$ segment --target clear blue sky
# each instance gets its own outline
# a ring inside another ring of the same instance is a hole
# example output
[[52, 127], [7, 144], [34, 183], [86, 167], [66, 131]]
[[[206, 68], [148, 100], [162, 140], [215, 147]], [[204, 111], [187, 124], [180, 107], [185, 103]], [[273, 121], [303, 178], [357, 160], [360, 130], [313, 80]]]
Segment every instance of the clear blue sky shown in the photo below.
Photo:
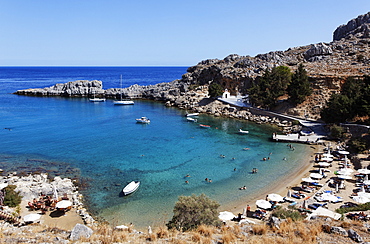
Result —
[[347, 22], [351, 19], [370, 11], [370, 0], [347, 1], [343, 0], [262, 0], [258, 1], [240, 0], [132, 0], [12, 0], [0, 0], [0, 66], [130, 66], [156, 66], [160, 65], [177, 66], [193, 66], [201, 60], [215, 58], [222, 59], [230, 54], [253, 55], [315, 43], [332, 41], [332, 34], [336, 27]]

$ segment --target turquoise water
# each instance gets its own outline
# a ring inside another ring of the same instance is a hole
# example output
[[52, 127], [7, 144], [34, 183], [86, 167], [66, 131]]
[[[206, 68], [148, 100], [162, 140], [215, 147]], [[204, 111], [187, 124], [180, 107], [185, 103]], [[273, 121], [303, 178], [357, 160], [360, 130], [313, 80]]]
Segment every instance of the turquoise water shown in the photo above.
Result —
[[[269, 141], [271, 134], [276, 130], [267, 125], [259, 125], [238, 120], [201, 115], [198, 119], [199, 123], [211, 125], [209, 129], [201, 128], [198, 123], [186, 122], [185, 111], [166, 107], [161, 103], [146, 101], [136, 101], [134, 106], [113, 106], [111, 99], [104, 103], [91, 103], [85, 98], [51, 98], [16, 96], [3, 91], [0, 95], [0, 128], [9, 128], [0, 130], [0, 167], [9, 170], [26, 170], [32, 168], [41, 171], [46, 170], [52, 174], [84, 178], [89, 185], [83, 192], [90, 210], [97, 216], [104, 218], [113, 224], [126, 224], [132, 222], [138, 227], [163, 224], [171, 217], [172, 210], [178, 196], [203, 193], [218, 201], [224, 206], [245, 200], [250, 196], [272, 186], [301, 166], [306, 149], [305, 145], [295, 145], [296, 150], [292, 152], [286, 144]], [[123, 187], [132, 180], [141, 180], [141, 185], [138, 191], [131, 195], [124, 197], [120, 194]], [[24, 82], [18, 83], [12, 78], [7, 78], [5, 84], [12, 84], [7, 89], [23, 86]], [[145, 125], [136, 123], [135, 119], [143, 116], [150, 118], [152, 123]], [[246, 135], [237, 134], [239, 128], [251, 131]], [[246, 185], [248, 189], [242, 192], [237, 188]], [[258, 174], [251, 174], [252, 168], [258, 168]], [[205, 182], [205, 178], [212, 179], [212, 183]], [[263, 162], [262, 157], [271, 157]]]

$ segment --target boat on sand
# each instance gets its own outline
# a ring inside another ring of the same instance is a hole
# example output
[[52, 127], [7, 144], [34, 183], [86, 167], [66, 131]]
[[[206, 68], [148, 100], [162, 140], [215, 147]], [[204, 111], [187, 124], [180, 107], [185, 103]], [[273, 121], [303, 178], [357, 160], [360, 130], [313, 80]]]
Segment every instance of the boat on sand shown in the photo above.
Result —
[[123, 188], [123, 190], [122, 190], [124, 195], [128, 195], [136, 191], [140, 185], [140, 181], [131, 181], [130, 183]]

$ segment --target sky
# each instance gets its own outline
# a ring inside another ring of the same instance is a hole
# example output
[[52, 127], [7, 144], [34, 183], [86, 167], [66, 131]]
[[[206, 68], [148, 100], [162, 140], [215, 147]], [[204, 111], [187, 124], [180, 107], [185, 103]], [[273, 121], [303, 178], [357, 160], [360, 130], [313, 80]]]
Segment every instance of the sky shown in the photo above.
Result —
[[302, 46], [315, 43], [332, 41], [333, 32], [339, 26], [358, 16], [370, 12], [370, 0], [357, 0], [352, 2], [345, 0], [222, 0], [166, 0], [48, 0], [0, 0], [0, 66], [192, 66], [205, 59], [222, 59], [231, 54], [247, 55], [251, 56], [272, 51], [286, 50], [290, 47]]

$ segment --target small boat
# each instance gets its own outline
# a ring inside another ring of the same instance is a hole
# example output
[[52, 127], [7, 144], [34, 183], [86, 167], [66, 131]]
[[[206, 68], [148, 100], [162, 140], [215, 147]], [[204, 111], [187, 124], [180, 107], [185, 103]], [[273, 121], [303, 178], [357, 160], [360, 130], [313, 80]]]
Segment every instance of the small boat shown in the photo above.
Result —
[[187, 121], [192, 122], [197, 122], [197, 119], [191, 118], [192, 117], [187, 117]]
[[136, 119], [136, 122], [139, 123], [147, 124], [151, 122], [150, 121], [147, 117], [141, 117], [140, 119]]
[[198, 113], [189, 113], [191, 114], [186, 114], [186, 117], [198, 116], [200, 114]]
[[121, 88], [120, 92], [121, 90], [120, 95], [120, 100], [117, 100], [113, 101], [114, 105], [134, 105], [134, 101], [133, 101], [129, 99], [123, 99], [122, 96], [122, 74], [120, 77], [120, 84]]
[[200, 124], [199, 123], [200, 127], [205, 128], [211, 128], [211, 126], [209, 125]]
[[96, 98], [95, 96], [95, 92], [93, 92], [93, 98], [89, 99], [90, 102], [104, 102], [107, 100], [104, 98]]
[[239, 129], [239, 133], [242, 134], [248, 134], [250, 132], [248, 131], [244, 131], [246, 130]]
[[128, 195], [136, 191], [138, 188], [140, 184], [140, 181], [131, 181], [130, 183], [123, 188], [123, 190], [122, 190], [124, 195]]

